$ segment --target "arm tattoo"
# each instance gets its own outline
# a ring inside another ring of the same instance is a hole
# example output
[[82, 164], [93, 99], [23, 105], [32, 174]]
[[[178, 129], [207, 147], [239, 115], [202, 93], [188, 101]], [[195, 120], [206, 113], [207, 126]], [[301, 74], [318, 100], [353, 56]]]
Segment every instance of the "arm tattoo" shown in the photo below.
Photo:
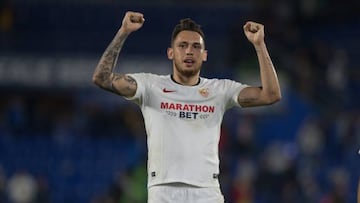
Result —
[[117, 59], [122, 48], [126, 38], [127, 38], [127, 34], [122, 33], [118, 33], [109, 45], [103, 54], [95, 70], [93, 78], [94, 78], [96, 84], [105, 89], [110, 90], [112, 89], [112, 82], [114, 78], [113, 76], [112, 78], [112, 73], [116, 65]]
[[122, 89], [119, 89], [111, 83], [111, 89], [109, 89], [113, 92], [123, 96], [128, 95], [135, 90], [136, 90], [137, 86], [135, 79], [130, 76], [122, 74], [115, 74], [112, 81], [122, 80], [124, 81], [126, 85], [122, 86]]

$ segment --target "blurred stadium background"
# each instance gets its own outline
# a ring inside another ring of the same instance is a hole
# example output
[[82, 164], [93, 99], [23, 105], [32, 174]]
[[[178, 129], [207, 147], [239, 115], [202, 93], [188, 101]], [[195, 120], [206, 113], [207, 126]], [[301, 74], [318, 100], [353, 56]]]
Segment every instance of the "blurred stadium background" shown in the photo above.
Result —
[[132, 10], [144, 12], [146, 20], [144, 27], [129, 37], [121, 54], [117, 71], [126, 72], [149, 72], [166, 74], [171, 72], [171, 64], [166, 58], [166, 49], [169, 44], [172, 28], [181, 18], [191, 17], [203, 26], [210, 58], [203, 68], [202, 75], [208, 77], [229, 78], [253, 85], [259, 85], [257, 61], [254, 49], [246, 40], [241, 27], [248, 20], [254, 20], [264, 23], [268, 48], [278, 71], [284, 98], [276, 105], [263, 108], [233, 109], [225, 115], [220, 146], [222, 190], [228, 203], [350, 203], [356, 201], [356, 190], [360, 168], [358, 151], [360, 147], [359, 89], [360, 73], [360, 1], [356, 0], [246, 0], [242, 1], [230, 0], [141, 0], [135, 1], [125, 0], [0, 0], [0, 203], [146, 203], [146, 137], [140, 112], [137, 106], [99, 89], [92, 84], [91, 77], [98, 60], [119, 27], [125, 11]]

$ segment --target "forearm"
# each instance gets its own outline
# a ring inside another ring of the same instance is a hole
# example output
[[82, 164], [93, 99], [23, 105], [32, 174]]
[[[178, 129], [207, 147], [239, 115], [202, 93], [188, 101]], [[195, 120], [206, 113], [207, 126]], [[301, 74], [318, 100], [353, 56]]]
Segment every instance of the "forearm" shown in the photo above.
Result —
[[114, 38], [108, 46], [100, 59], [100, 60], [94, 72], [93, 77], [93, 82], [102, 88], [111, 90], [112, 88], [112, 81], [114, 77], [113, 71], [116, 65], [118, 56], [129, 33], [125, 32], [121, 29], [119, 29]]
[[263, 94], [271, 100], [278, 100], [281, 98], [281, 94], [280, 87], [277, 75], [274, 66], [270, 57], [266, 46], [264, 42], [258, 45], [254, 45], [257, 55], [259, 63], [260, 69], [260, 73], [262, 88], [262, 94]]
[[249, 21], [243, 26], [244, 32], [249, 41], [253, 44], [256, 50], [257, 55], [260, 68], [260, 72], [261, 82], [262, 87], [248, 87], [243, 90], [239, 93], [238, 100], [239, 104], [244, 107], [249, 107], [267, 105], [272, 104], [280, 100], [281, 96], [280, 87], [276, 72], [270, 57], [264, 41], [264, 25], [250, 21]]

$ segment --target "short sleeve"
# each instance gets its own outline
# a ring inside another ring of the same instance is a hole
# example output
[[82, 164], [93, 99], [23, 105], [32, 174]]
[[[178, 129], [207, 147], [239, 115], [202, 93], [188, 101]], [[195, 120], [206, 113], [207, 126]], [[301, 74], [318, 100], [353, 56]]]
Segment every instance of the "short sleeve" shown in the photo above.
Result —
[[239, 103], [238, 102], [238, 96], [241, 91], [245, 88], [249, 86], [248, 85], [233, 81], [234, 80], [230, 80], [226, 79], [225, 81], [224, 79], [224, 86], [226, 94], [225, 93], [227, 101], [226, 106], [227, 109], [236, 106], [241, 107]]
[[147, 82], [147, 78], [145, 73], [135, 73], [131, 74], [126, 74], [131, 77], [136, 81], [137, 85], [137, 87], [135, 95], [131, 97], [123, 97], [127, 100], [132, 101], [140, 105], [143, 103], [143, 100], [145, 92]]

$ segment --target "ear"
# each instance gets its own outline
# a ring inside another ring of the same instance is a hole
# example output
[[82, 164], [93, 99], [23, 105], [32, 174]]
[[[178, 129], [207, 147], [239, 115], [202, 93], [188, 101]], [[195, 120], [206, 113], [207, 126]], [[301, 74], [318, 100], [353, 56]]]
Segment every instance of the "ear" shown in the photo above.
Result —
[[204, 50], [202, 57], [202, 61], [204, 62], [208, 61], [207, 60], [208, 51], [206, 50]]
[[170, 48], [170, 46], [167, 50], [167, 55], [169, 60], [173, 60], [173, 48]]

